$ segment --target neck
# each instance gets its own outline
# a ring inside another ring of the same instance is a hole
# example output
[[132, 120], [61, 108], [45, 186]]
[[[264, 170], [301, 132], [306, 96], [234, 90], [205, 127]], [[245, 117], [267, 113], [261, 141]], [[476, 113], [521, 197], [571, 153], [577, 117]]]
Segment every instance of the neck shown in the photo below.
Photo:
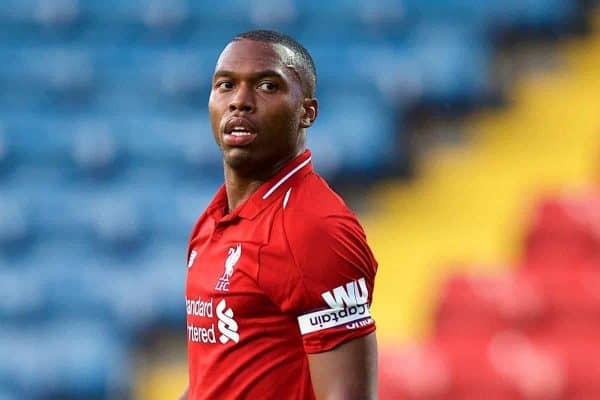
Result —
[[228, 212], [232, 211], [245, 201], [254, 193], [258, 190], [260, 186], [269, 180], [287, 164], [303, 152], [301, 149], [297, 154], [293, 154], [280, 161], [267, 171], [263, 171], [260, 173], [249, 175], [243, 174], [225, 163], [224, 171], [225, 177], [225, 185], [228, 202]]
[[228, 167], [225, 167], [225, 185], [228, 202], [228, 212], [230, 212], [250, 197], [265, 181], [257, 179], [249, 178], [238, 175], [234, 170]]

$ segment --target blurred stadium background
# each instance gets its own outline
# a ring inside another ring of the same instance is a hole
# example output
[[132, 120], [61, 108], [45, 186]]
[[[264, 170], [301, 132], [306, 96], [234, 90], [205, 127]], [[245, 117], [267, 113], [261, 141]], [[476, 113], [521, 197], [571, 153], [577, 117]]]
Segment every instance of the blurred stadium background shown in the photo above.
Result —
[[271, 0], [206, 2], [189, 0], [4, 0], [0, 2], [0, 400], [115, 399], [175, 399], [186, 384], [184, 287], [186, 246], [190, 228], [221, 182], [220, 157], [212, 141], [206, 107], [212, 69], [219, 51], [233, 34], [256, 27], [278, 29], [297, 37], [314, 55], [319, 75], [320, 118], [308, 134], [317, 170], [341, 191], [360, 215], [380, 263], [374, 307], [381, 346], [381, 399], [419, 399], [600, 399], [600, 193], [597, 189], [600, 161], [600, 17], [591, 0], [384, 0], [359, 1]]

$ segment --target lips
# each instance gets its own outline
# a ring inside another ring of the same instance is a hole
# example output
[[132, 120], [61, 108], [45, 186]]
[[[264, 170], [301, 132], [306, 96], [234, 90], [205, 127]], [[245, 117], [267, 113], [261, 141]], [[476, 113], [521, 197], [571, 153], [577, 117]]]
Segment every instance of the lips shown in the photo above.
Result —
[[233, 117], [227, 121], [224, 127], [224, 131], [223, 140], [225, 144], [236, 147], [248, 145], [254, 141], [257, 135], [257, 130], [254, 124], [248, 119], [241, 117]]

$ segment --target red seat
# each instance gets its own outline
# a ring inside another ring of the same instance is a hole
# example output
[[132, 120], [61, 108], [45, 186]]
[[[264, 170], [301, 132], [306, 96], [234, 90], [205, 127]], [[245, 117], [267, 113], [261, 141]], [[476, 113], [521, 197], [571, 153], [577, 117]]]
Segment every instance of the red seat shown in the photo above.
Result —
[[452, 378], [452, 388], [451, 399], [494, 399], [527, 400], [546, 400], [561, 399], [566, 390], [565, 374], [557, 357], [532, 341], [524, 334], [517, 331], [502, 331], [488, 338], [455, 338], [435, 339], [440, 352], [444, 357], [450, 369]]
[[449, 398], [450, 390], [450, 377], [448, 368], [439, 351], [433, 346], [412, 344], [401, 347], [381, 347], [379, 353], [379, 399], [384, 400], [440, 400]]
[[549, 328], [562, 326], [580, 331], [597, 331], [600, 335], [600, 270], [588, 269], [575, 269], [558, 268], [546, 270], [541, 269], [531, 274], [537, 281], [544, 298], [548, 313], [546, 317], [547, 327]]
[[[572, 399], [596, 399], [600, 391], [600, 331], [570, 329], [569, 327], [555, 327], [537, 338], [537, 342], [549, 352], [560, 360], [566, 373], [566, 381], [568, 385], [568, 392], [565, 398]], [[593, 393], [597, 396], [585, 397]]]
[[538, 288], [535, 280], [525, 274], [507, 272], [502, 274], [481, 274], [468, 273], [456, 274], [448, 279], [442, 289], [438, 307], [435, 314], [434, 335], [439, 336], [452, 335], [483, 336], [489, 336], [500, 330], [507, 329], [517, 329], [528, 330], [536, 328], [544, 315], [545, 307], [542, 295]]
[[549, 196], [541, 199], [535, 208], [528, 223], [525, 241], [525, 260], [527, 264], [553, 263], [567, 265], [593, 260], [600, 260], [600, 193], [591, 192], [586, 194]]

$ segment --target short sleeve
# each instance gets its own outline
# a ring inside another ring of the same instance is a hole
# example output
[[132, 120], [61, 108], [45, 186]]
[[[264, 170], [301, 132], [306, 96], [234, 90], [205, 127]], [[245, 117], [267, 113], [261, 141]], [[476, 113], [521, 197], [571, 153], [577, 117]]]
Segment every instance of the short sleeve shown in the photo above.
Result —
[[370, 313], [377, 264], [371, 250], [368, 245], [364, 231], [354, 216], [350, 212], [346, 214], [284, 221], [283, 231], [290, 256], [289, 262], [294, 267], [288, 269], [287, 275], [273, 291], [273, 299], [284, 312], [290, 313], [296, 318], [306, 353], [316, 353], [328, 351], [348, 341], [367, 335], [375, 330], [375, 324]]

